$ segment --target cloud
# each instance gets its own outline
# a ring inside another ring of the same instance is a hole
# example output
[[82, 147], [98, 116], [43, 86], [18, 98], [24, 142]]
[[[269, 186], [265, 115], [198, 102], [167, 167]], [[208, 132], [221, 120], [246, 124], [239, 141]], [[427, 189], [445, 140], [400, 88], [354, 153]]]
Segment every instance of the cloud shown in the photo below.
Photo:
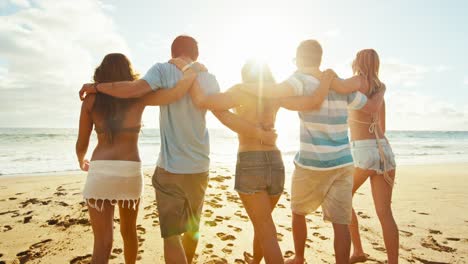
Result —
[[27, 0], [10, 0], [10, 3], [14, 5], [19, 7], [26, 8], [31, 6], [30, 2]]
[[431, 70], [425, 66], [417, 64], [412, 64], [404, 62], [398, 59], [383, 59], [381, 65], [381, 74], [382, 78], [389, 84], [406, 86], [406, 87], [419, 85], [424, 78], [426, 74]]
[[453, 104], [435, 97], [412, 91], [401, 91], [389, 90], [386, 95], [387, 119], [388, 128], [399, 130], [468, 130], [468, 107], [458, 107]]
[[[74, 1], [61, 1], [45, 0], [35, 2], [33, 7], [29, 6], [21, 9], [14, 14], [0, 17], [0, 57], [7, 62], [0, 66], [0, 91], [2, 103], [0, 105], [1, 119], [0, 126], [9, 126], [33, 123], [40, 123], [45, 126], [61, 126], [53, 120], [61, 120], [73, 113], [76, 119], [76, 114], [79, 110], [79, 102], [76, 95], [81, 84], [91, 80], [94, 68], [105, 54], [112, 52], [122, 52], [128, 54], [128, 48], [124, 39], [118, 34], [113, 21], [103, 10], [99, 2], [91, 0], [82, 0], [78, 6]], [[25, 119], [19, 118], [30, 115]]]

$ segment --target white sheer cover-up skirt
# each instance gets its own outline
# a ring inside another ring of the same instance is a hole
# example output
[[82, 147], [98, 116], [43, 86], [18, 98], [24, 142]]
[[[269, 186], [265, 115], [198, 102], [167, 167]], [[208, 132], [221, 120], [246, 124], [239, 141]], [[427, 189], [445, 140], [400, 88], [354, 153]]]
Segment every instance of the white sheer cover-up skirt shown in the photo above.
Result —
[[[107, 199], [113, 206], [121, 201], [122, 206], [135, 209], [142, 195], [144, 184], [141, 162], [134, 161], [112, 160], [95, 160], [90, 162], [88, 173], [83, 191], [83, 197], [89, 206], [98, 210], [98, 211], [102, 211], [104, 203]], [[97, 201], [101, 201], [99, 206]]]

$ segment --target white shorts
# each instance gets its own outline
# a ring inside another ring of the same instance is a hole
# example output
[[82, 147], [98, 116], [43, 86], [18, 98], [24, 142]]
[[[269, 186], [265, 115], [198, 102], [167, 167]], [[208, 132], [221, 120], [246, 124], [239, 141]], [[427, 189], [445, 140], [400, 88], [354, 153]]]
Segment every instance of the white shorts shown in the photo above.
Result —
[[353, 158], [355, 167], [360, 168], [366, 170], [373, 170], [380, 174], [396, 169], [395, 157], [393, 153], [392, 149], [386, 139], [379, 139], [379, 143], [380, 143], [383, 151], [383, 155], [386, 160], [387, 166], [385, 171], [384, 165], [381, 159], [377, 142], [377, 140], [373, 139], [363, 140], [351, 141], [351, 151]]
[[[141, 162], [116, 160], [96, 160], [90, 162], [88, 173], [83, 191], [83, 196], [88, 205], [101, 211], [104, 204], [102, 201], [100, 209], [97, 205], [99, 200], [103, 201], [107, 200], [113, 205], [122, 200], [124, 208], [127, 203], [129, 208], [132, 206], [135, 209], [142, 195], [144, 183], [143, 176], [141, 169]], [[91, 201], [90, 200], [94, 201], [94, 205]]]

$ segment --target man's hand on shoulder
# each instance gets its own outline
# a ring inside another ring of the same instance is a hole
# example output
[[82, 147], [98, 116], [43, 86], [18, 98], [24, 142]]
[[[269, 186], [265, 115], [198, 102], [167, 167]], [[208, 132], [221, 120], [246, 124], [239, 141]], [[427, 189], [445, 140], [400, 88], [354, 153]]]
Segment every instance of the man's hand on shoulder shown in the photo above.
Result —
[[331, 80], [335, 78], [338, 78], [338, 76], [332, 69], [328, 69], [324, 71], [320, 79], [321, 80]]
[[94, 83], [85, 83], [82, 87], [80, 91], [79, 90], [79, 94], [80, 100], [82, 100], [83, 101], [88, 94], [97, 93], [97, 90]]
[[192, 62], [185, 60], [181, 58], [173, 58], [168, 62], [176, 66], [179, 70], [183, 72], [186, 70], [187, 70], [187, 66], [196, 72], [206, 72], [208, 71], [206, 67], [202, 64], [198, 62]]

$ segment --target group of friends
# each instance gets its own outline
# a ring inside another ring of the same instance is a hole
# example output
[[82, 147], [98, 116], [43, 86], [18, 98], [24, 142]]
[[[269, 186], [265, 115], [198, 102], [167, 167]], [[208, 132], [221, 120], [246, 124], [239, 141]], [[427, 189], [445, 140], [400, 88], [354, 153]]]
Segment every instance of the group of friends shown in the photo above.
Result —
[[[138, 140], [143, 112], [146, 106], [160, 106], [159, 122], [161, 146], [156, 168], [151, 181], [155, 189], [161, 235], [164, 240], [164, 256], [166, 263], [192, 263], [199, 239], [199, 227], [205, 195], [209, 180], [210, 144], [205, 116], [208, 109], [227, 127], [238, 134], [239, 144], [235, 174], [235, 188], [253, 225], [253, 255], [244, 254], [247, 263], [258, 263], [263, 259], [267, 263], [305, 263], [305, 247], [307, 236], [306, 216], [321, 207], [324, 220], [332, 223], [334, 232], [334, 246], [336, 263], [353, 263], [366, 261], [367, 257], [362, 246], [356, 214], [352, 206], [352, 196], [369, 177], [376, 211], [381, 224], [389, 264], [398, 263], [399, 235], [392, 213], [391, 203], [396, 164], [391, 147], [385, 136], [385, 84], [379, 80], [379, 57], [374, 49], [366, 49], [358, 52], [352, 64], [353, 76], [341, 80], [333, 70], [320, 70], [323, 49], [317, 40], [304, 40], [297, 46], [295, 63], [298, 69], [284, 82], [276, 82], [267, 64], [247, 61], [241, 70], [242, 82], [221, 93], [215, 75], [210, 74], [204, 65], [198, 63], [198, 43], [194, 38], [184, 35], [176, 37], [171, 46], [172, 59], [165, 63], [157, 63], [140, 79], [125, 55], [117, 53], [107, 54], [94, 73], [94, 83], [84, 84], [80, 92], [82, 103], [76, 152], [80, 168], [88, 173], [83, 192], [87, 204], [94, 236], [92, 263], [107, 263], [112, 249], [114, 206], [119, 208], [121, 234], [123, 238], [125, 263], [136, 263], [138, 249], [137, 216], [144, 185], [138, 148]], [[300, 123], [300, 148], [295, 156], [291, 187], [292, 230], [295, 250], [294, 257], [284, 260], [277, 238], [275, 223], [272, 213], [283, 191], [285, 180], [285, 171], [281, 153], [276, 144], [275, 119], [280, 107], [298, 112]], [[89, 162], [85, 158], [93, 128], [97, 134], [98, 143]]]

